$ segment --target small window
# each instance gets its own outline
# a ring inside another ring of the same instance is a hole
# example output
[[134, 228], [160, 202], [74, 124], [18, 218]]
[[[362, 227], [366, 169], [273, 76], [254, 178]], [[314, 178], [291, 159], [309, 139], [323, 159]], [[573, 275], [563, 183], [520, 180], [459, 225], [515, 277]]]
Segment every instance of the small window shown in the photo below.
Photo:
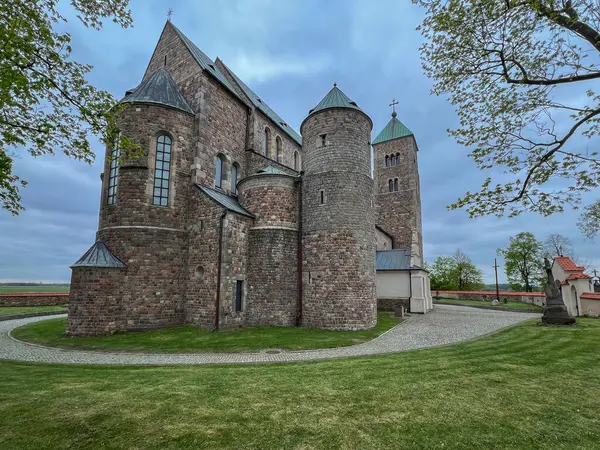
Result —
[[240, 313], [243, 309], [243, 280], [237, 280], [236, 283], [235, 304], [235, 311]]
[[107, 204], [111, 205], [116, 203], [118, 183], [119, 161], [120, 154], [119, 143], [121, 136], [120, 132], [116, 138], [113, 148], [110, 155], [110, 161], [109, 172], [108, 187]]
[[326, 134], [322, 134], [321, 136], [320, 134], [321, 142], [321, 146], [325, 146], [326, 144]]
[[393, 155], [391, 157], [391, 166], [395, 166], [396, 164], [396, 157], [397, 156]]
[[268, 157], [269, 155], [270, 141], [271, 137], [270, 136], [270, 130], [267, 128], [265, 128], [264, 137], [264, 146], [263, 150], [264, 156]]
[[218, 155], [216, 159], [215, 178], [215, 187], [219, 187], [220, 188], [222, 187], [223, 169], [224, 162], [224, 158], [222, 155]]
[[324, 204], [324, 192], [322, 189], [320, 192], [320, 204]]
[[198, 266], [196, 269], [196, 279], [200, 281], [202, 281], [204, 278], [204, 270], [202, 266]]
[[298, 171], [299, 169], [299, 156], [297, 151], [295, 151], [294, 154], [294, 160], [293, 162], [294, 166], [294, 170]]
[[396, 160], [396, 165], [400, 164], [399, 163], [400, 158], [400, 154], [398, 152], [396, 155], [395, 162]]
[[385, 168], [390, 167], [390, 159], [388, 155], [386, 155], [385, 158]]
[[279, 162], [281, 162], [282, 158], [282, 142], [280, 137], [278, 136], [277, 135], [276, 142], [276, 160]]
[[394, 188], [394, 184], [393, 180], [390, 179], [388, 182], [388, 190], [389, 192], [393, 192]]
[[167, 134], [162, 134], [157, 137], [156, 144], [155, 173], [154, 171], [153, 204], [157, 206], [168, 206], [171, 159], [171, 139]]
[[236, 188], [238, 177], [238, 165], [237, 163], [233, 163], [231, 171], [231, 191], [234, 195], [235, 194], [237, 193], [237, 186]]
[[395, 178], [394, 181], [394, 191], [398, 191], [398, 178]]

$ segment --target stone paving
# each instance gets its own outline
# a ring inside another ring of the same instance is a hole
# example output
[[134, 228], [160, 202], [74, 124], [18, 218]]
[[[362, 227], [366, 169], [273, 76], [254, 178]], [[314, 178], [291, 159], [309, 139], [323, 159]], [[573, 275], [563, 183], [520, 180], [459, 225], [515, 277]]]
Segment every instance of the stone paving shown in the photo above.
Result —
[[113, 353], [52, 348], [24, 343], [16, 340], [10, 336], [10, 331], [18, 326], [47, 319], [50, 317], [36, 317], [0, 322], [0, 360], [10, 360], [47, 363], [101, 365], [188, 365], [211, 364], [267, 363], [295, 362], [383, 354], [451, 344], [476, 338], [524, 321], [540, 317], [540, 314], [494, 311], [457, 306], [436, 305], [434, 311], [425, 315], [415, 315], [373, 340], [353, 346], [329, 349], [302, 351], [278, 351], [269, 350], [252, 353], [199, 353], [177, 354]]

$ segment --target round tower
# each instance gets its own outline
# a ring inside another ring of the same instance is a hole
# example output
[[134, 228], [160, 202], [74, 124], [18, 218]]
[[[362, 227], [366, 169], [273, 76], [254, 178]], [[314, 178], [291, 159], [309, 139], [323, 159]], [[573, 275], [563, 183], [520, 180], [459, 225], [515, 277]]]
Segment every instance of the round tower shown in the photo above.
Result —
[[246, 320], [247, 324], [291, 326], [297, 324], [298, 302], [298, 178], [272, 167], [267, 168], [243, 179], [238, 184], [239, 201], [247, 209], [255, 215], [255, 221], [248, 234], [247, 297]]
[[376, 245], [373, 200], [373, 182], [371, 174], [370, 138], [372, 127], [372, 120], [334, 84], [333, 88], [309, 114], [302, 124], [303, 148], [302, 218], [303, 280], [302, 322], [304, 326], [335, 330], [354, 330], [367, 329], [376, 325], [375, 257]]

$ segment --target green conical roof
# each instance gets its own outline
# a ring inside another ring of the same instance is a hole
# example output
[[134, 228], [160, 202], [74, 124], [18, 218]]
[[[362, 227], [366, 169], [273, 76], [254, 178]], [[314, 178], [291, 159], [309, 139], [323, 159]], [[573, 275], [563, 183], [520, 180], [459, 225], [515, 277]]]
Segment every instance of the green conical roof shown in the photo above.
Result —
[[354, 101], [349, 98], [334, 84], [334, 86], [325, 97], [321, 100], [317, 106], [309, 111], [309, 115], [310, 115], [318, 111], [330, 108], [346, 108], [355, 109], [362, 112], [362, 111]]
[[392, 113], [392, 118], [386, 126], [378, 135], [372, 143], [372, 145], [384, 142], [403, 137], [409, 136], [413, 134], [409, 129], [396, 118], [396, 113]]

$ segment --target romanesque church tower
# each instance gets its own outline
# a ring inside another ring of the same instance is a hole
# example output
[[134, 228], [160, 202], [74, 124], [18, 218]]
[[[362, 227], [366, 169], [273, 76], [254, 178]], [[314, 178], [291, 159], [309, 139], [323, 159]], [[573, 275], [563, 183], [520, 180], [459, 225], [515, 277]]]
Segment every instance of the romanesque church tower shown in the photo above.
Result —
[[423, 267], [423, 257], [420, 188], [418, 164], [418, 148], [414, 135], [397, 117], [394, 110], [391, 120], [372, 142], [374, 154], [374, 166], [375, 192], [377, 216], [377, 225], [387, 234], [392, 237], [392, 248], [397, 249], [410, 249], [411, 259], [411, 265]]
[[372, 120], [335, 85], [331, 90], [309, 114], [301, 126], [304, 156], [302, 194], [303, 284], [303, 305], [302, 321], [304, 325], [318, 328], [353, 330], [371, 328], [376, 322], [375, 261], [375, 222], [373, 203], [373, 181], [370, 175], [371, 163], [369, 142], [372, 128]]

